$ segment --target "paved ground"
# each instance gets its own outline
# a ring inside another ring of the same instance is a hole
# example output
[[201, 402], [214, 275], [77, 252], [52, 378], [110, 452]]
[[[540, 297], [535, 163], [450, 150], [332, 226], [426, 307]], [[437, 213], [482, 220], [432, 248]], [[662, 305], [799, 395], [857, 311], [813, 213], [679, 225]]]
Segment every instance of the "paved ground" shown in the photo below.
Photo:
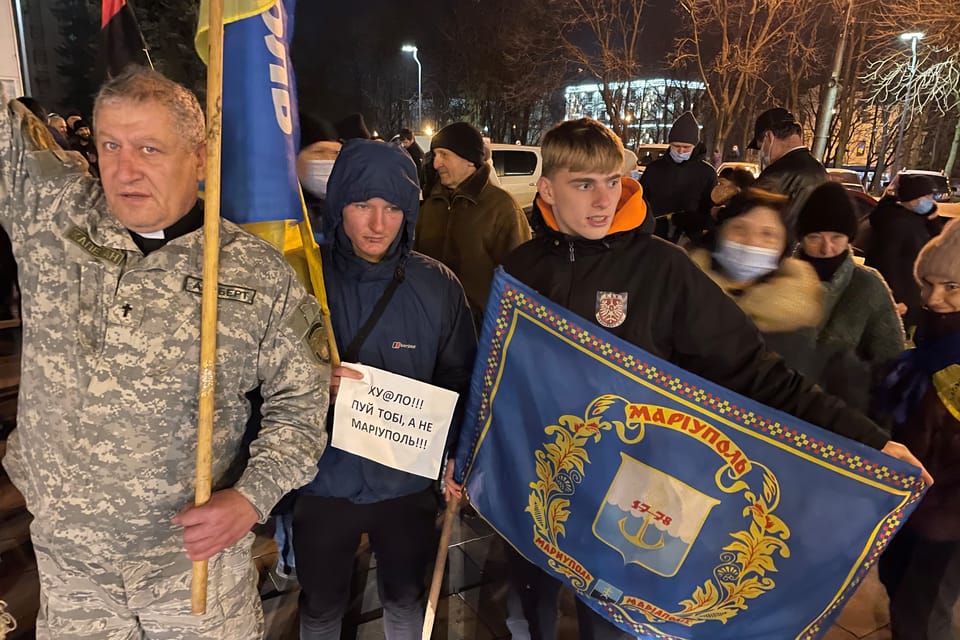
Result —
[[[480, 518], [465, 514], [455, 529], [450, 550], [448, 569], [433, 638], [440, 640], [487, 640], [512, 637], [506, 626], [505, 588], [502, 583], [505, 567], [500, 541]], [[886, 594], [873, 571], [839, 616], [836, 625], [824, 636], [825, 640], [890, 640]], [[343, 638], [356, 638], [360, 640], [382, 640], [381, 610], [375, 587], [375, 561], [366, 550], [359, 554], [354, 596]], [[265, 599], [264, 605], [269, 629], [267, 640], [296, 640], [296, 591]], [[567, 597], [561, 604], [561, 640], [576, 640], [578, 636], [572, 597]], [[265, 543], [262, 547], [265, 561], [273, 557], [271, 547]], [[960, 640], [960, 628], [955, 636]]]

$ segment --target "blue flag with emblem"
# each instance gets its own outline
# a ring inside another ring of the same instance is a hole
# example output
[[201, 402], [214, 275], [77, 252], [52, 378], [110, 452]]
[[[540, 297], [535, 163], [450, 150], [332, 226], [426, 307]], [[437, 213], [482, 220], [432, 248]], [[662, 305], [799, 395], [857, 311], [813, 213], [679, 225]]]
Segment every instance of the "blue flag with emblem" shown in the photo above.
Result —
[[[225, 217], [238, 224], [283, 220], [299, 220], [303, 217], [295, 162], [299, 145], [299, 126], [295, 80], [289, 52], [293, 32], [295, 0], [234, 0], [225, 5], [222, 125], [221, 210]], [[208, 14], [205, 4], [201, 8], [196, 47], [201, 57], [206, 58], [208, 29], [205, 21]]]
[[757, 403], [660, 360], [538, 295], [500, 270], [495, 277], [485, 318], [460, 445], [457, 469], [467, 468], [465, 490], [476, 510], [527, 559], [572, 588], [586, 604], [624, 630], [639, 637], [678, 640], [813, 639], [823, 634], [923, 494], [918, 469], [880, 452]]

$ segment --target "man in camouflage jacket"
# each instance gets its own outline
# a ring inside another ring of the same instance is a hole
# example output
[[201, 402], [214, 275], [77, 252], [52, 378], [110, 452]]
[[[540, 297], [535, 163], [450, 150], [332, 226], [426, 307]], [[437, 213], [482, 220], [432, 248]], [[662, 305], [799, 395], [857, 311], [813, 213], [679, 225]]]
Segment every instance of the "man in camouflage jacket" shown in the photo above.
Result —
[[[94, 107], [103, 185], [91, 177], [79, 155], [57, 149], [44, 126], [14, 101], [0, 115], [0, 222], [11, 237], [22, 283], [23, 347], [18, 422], [3, 463], [35, 518], [31, 530], [41, 581], [38, 638], [261, 638], [263, 624], [251, 555], [252, 525], [265, 520], [281, 495], [310, 481], [326, 440], [323, 424], [328, 403], [329, 371], [318, 307], [276, 250], [230, 223], [221, 221], [213, 474], [214, 494], [206, 505], [193, 508], [202, 266], [202, 207], [196, 199], [205, 159], [203, 115], [194, 94], [154, 72], [136, 68], [117, 77], [102, 88]], [[190, 560], [210, 560], [207, 614], [190, 616]], [[242, 441], [251, 406], [244, 395], [260, 385], [264, 399], [261, 427], [247, 454]]]

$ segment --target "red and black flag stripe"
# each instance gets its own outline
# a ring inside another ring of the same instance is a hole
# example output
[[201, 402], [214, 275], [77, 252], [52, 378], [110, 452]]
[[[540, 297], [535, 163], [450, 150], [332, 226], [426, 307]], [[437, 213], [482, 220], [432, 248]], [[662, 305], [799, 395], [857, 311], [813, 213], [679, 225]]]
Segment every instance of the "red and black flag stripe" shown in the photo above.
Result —
[[117, 75], [129, 64], [147, 65], [149, 61], [146, 52], [146, 46], [131, 7], [126, 4], [126, 0], [102, 0], [101, 32], [101, 51], [105, 76], [110, 77]]

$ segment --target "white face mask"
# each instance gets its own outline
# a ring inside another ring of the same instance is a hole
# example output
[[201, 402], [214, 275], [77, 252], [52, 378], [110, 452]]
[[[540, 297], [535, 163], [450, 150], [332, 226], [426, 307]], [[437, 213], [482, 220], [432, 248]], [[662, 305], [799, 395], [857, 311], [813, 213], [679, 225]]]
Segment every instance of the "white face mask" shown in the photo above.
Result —
[[777, 269], [782, 252], [772, 249], [763, 248], [720, 239], [713, 255], [725, 273], [735, 282], [745, 282], [757, 279]]
[[305, 174], [301, 178], [302, 186], [313, 195], [320, 198], [325, 198], [327, 189], [327, 184], [335, 161], [331, 160], [311, 160], [306, 162]]

